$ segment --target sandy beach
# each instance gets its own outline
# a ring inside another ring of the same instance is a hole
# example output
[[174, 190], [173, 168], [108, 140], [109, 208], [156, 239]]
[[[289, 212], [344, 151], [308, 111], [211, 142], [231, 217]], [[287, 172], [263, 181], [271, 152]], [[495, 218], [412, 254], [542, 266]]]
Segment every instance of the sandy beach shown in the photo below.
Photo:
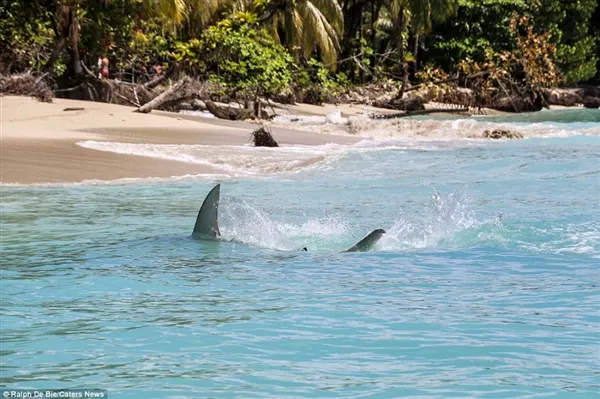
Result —
[[[240, 145], [248, 144], [250, 133], [256, 128], [256, 124], [213, 119], [156, 111], [150, 114], [133, 113], [134, 108], [111, 104], [57, 99], [51, 104], [42, 103], [27, 97], [5, 96], [0, 98], [0, 182], [5, 183], [36, 184], [41, 183], [76, 182], [87, 180], [110, 180], [124, 178], [163, 177], [217, 173], [210, 166], [146, 157], [120, 154], [83, 148], [75, 143], [85, 140], [107, 141], [129, 143], [169, 144]], [[351, 144], [360, 139], [346, 136], [337, 136], [285, 129], [273, 129], [273, 134], [281, 145], [301, 144], [306, 145], [316, 145], [328, 143]], [[319, 107], [302, 105], [287, 108], [286, 113], [325, 114], [341, 109], [334, 106]], [[346, 106], [341, 111], [350, 114], [366, 111], [363, 107]]]

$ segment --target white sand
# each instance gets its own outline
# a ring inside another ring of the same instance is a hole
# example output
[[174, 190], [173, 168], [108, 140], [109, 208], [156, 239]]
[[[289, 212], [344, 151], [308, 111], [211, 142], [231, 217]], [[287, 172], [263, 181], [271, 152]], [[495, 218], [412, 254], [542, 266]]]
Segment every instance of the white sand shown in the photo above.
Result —
[[[8, 183], [75, 182], [85, 180], [109, 180], [130, 177], [165, 177], [204, 173], [216, 173], [212, 168], [201, 165], [145, 157], [124, 155], [82, 148], [74, 143], [84, 140], [99, 140], [159, 144], [241, 145], [249, 142], [250, 134], [256, 125], [242, 122], [222, 121], [162, 112], [147, 114], [133, 113], [134, 108], [110, 104], [57, 99], [51, 104], [41, 103], [28, 97], [0, 96], [0, 182]], [[329, 143], [350, 144], [359, 140], [352, 137], [336, 136], [282, 129], [274, 129], [273, 134], [280, 145], [295, 144], [315, 145]], [[295, 106], [294, 112], [320, 111], [323, 115], [332, 112], [329, 107]], [[83, 108], [83, 110], [65, 111], [64, 108]]]

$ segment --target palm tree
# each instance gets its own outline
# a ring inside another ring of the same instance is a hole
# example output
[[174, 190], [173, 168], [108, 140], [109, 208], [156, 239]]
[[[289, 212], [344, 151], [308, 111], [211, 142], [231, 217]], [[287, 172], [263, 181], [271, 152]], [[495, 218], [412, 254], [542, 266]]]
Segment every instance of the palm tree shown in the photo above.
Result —
[[144, 0], [146, 5], [148, 6], [152, 14], [156, 15], [165, 23], [165, 27], [173, 29], [177, 29], [185, 27], [190, 36], [196, 36], [200, 30], [212, 22], [219, 11], [232, 4], [233, 0]]
[[308, 59], [315, 49], [319, 49], [322, 58], [329, 66], [334, 67], [340, 50], [339, 39], [343, 32], [343, 15], [342, 10], [337, 0], [273, 0], [266, 4], [264, 12], [258, 19], [267, 25], [275, 38], [285, 45], [298, 59], [301, 54]]
[[441, 22], [453, 14], [456, 9], [458, 0], [390, 0], [388, 7], [390, 12], [394, 17], [394, 30], [396, 50], [399, 56], [403, 82], [397, 98], [402, 98], [408, 82], [408, 71], [405, 54], [406, 38], [408, 34], [408, 26], [412, 27], [412, 32], [417, 36], [430, 31], [432, 22]]
[[[181, 29], [185, 27], [191, 36], [210, 23], [221, 8], [232, 3], [232, 0], [141, 0], [149, 18], [156, 17], [161, 20], [166, 29]], [[86, 6], [93, 2], [106, 6], [112, 0], [55, 0], [54, 18], [55, 42], [53, 51], [44, 68], [47, 72], [51, 71], [62, 53], [66, 49], [70, 51], [71, 67], [75, 74], [84, 73], [81, 65], [78, 46], [81, 28], [79, 16]], [[128, 0], [137, 4], [139, 0]]]

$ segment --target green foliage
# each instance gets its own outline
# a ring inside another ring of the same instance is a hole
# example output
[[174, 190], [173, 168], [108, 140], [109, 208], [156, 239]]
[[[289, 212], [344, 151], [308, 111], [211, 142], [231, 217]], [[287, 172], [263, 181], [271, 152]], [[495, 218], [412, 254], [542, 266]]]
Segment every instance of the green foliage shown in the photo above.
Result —
[[600, 84], [600, 1], [598, 1], [597, 6], [590, 20], [592, 25], [591, 28], [592, 36], [596, 38], [596, 55], [597, 63], [596, 67], [597, 71], [596, 75], [594, 79], [597, 84]]
[[540, 7], [534, 10], [540, 30], [552, 32], [554, 38], [553, 42], [557, 43], [557, 64], [562, 73], [564, 82], [570, 84], [591, 79], [596, 73], [596, 64], [598, 60], [598, 56], [595, 52], [596, 39], [591, 30], [592, 15], [598, 5], [597, 0], [540, 0]]
[[259, 0], [254, 3], [265, 17], [265, 24], [274, 38], [286, 46], [295, 57], [297, 61], [302, 57], [309, 58], [317, 51], [330, 68], [334, 68], [340, 48], [339, 39], [343, 35], [344, 23], [344, 16], [338, 0]]
[[0, 3], [0, 72], [17, 72], [30, 69], [36, 70], [41, 68], [45, 59], [50, 54], [54, 35], [51, 22], [51, 13], [43, 5], [41, 1], [35, 1], [26, 2], [18, 0], [9, 0]]
[[294, 75], [293, 84], [296, 92], [300, 93], [300, 100], [311, 103], [319, 104], [328, 101], [334, 101], [336, 96], [344, 89], [349, 87], [351, 83], [346, 74], [342, 72], [334, 73], [321, 62], [314, 58], [310, 58], [303, 67], [296, 66]]
[[84, 33], [81, 38], [81, 46], [84, 50], [83, 59], [88, 64], [94, 64], [98, 56], [105, 55], [112, 59], [113, 65], [120, 69], [132, 69], [143, 70], [148, 63], [166, 59], [168, 55], [168, 44], [169, 36], [163, 37], [159, 26], [150, 18], [142, 20], [137, 17], [147, 12], [141, 1], [133, 0], [112, 0], [108, 2], [88, 2], [81, 12], [82, 29]]
[[[374, 0], [367, 2], [332, 0], [32, 0], [0, 0], [0, 72], [40, 71], [45, 67], [55, 75], [76, 73], [79, 59], [89, 67], [95, 66], [98, 56], [105, 55], [110, 59], [111, 77], [138, 79], [151, 64], [160, 63], [165, 69], [175, 61], [184, 66], [184, 73], [218, 81], [229, 93], [243, 96], [272, 95], [292, 87], [318, 102], [326, 99], [331, 100], [353, 82], [388, 76], [401, 81], [410, 69], [410, 79], [421, 81], [433, 80], [442, 72], [451, 73], [467, 65], [503, 65], [513, 80], [518, 81], [526, 76], [537, 81], [536, 85], [550, 84], [558, 73], [562, 84], [600, 81], [600, 2], [595, 0]], [[514, 11], [527, 18], [527, 22], [510, 25]], [[541, 36], [548, 42], [546, 47], [538, 41]], [[550, 75], [537, 73], [545, 68]], [[556, 71], [547, 67], [556, 64]]]
[[458, 13], [445, 23], [435, 26], [432, 34], [427, 40], [428, 46], [432, 49], [429, 54], [428, 61], [441, 66], [448, 71], [453, 70], [461, 60], [468, 58], [478, 62], [485, 62], [487, 52], [499, 53], [505, 51], [512, 51], [518, 47], [516, 31], [510, 28], [511, 15], [515, 10], [524, 15], [529, 15], [534, 29], [537, 33], [550, 33], [548, 40], [557, 45], [556, 54], [556, 62], [565, 83], [570, 84], [587, 80], [595, 75], [598, 56], [594, 54], [595, 46], [595, 37], [590, 31], [591, 16], [597, 6], [597, 0], [539, 0], [535, 2], [527, 2], [520, 0], [487, 0], [483, 1], [461, 0]]
[[186, 44], [179, 43], [176, 58], [183, 61], [190, 69], [199, 74], [217, 81], [234, 93], [240, 92], [247, 95], [273, 95], [289, 86], [291, 79], [291, 67], [293, 60], [291, 56], [282, 46], [278, 44], [263, 30], [257, 29], [251, 22], [255, 20], [255, 16], [244, 13], [222, 21], [206, 30], [198, 40], [194, 39]]
[[563, 44], [559, 45], [557, 52], [557, 57], [559, 65], [562, 71], [565, 83], [570, 84], [587, 81], [596, 75], [596, 64], [598, 61], [598, 56], [594, 55], [595, 41], [593, 37], [587, 37], [571, 45]]
[[456, 14], [443, 23], [434, 26], [432, 34], [427, 38], [426, 46], [431, 48], [427, 58], [428, 62], [438, 65], [447, 71], [452, 71], [463, 60], [468, 58], [476, 62], [483, 62], [487, 59], [487, 55], [490, 51], [496, 53], [514, 49], [516, 45], [514, 32], [510, 28], [511, 17], [514, 11], [523, 12], [526, 8], [528, 3], [521, 0], [461, 0]]

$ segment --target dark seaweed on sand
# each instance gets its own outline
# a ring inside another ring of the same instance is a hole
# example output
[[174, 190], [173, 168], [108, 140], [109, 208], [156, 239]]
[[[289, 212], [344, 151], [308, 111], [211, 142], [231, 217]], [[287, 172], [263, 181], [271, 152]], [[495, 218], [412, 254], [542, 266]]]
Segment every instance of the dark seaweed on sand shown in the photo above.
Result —
[[274, 139], [270, 131], [264, 127], [262, 127], [252, 132], [251, 137], [255, 146], [270, 147], [279, 147], [278, 143]]

